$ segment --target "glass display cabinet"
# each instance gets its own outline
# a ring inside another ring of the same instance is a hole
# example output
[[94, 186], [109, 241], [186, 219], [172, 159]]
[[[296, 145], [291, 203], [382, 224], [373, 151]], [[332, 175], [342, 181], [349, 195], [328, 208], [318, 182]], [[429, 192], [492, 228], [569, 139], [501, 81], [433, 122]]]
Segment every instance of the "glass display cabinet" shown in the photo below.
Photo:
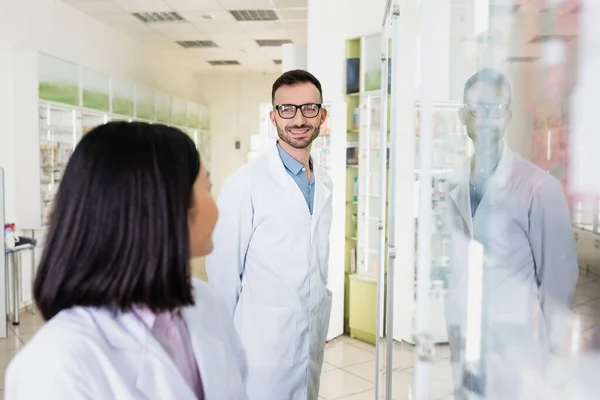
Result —
[[357, 222], [358, 226], [357, 273], [361, 275], [366, 275], [375, 279], [378, 273], [380, 238], [379, 222], [381, 203], [381, 173], [380, 169], [382, 152], [380, 140], [381, 118], [381, 97], [378, 92], [373, 94], [365, 94], [363, 98], [362, 118], [366, 123], [359, 133], [358, 204], [358, 211]]
[[73, 151], [81, 136], [81, 114], [77, 109], [46, 103], [40, 103], [39, 110], [39, 119], [40, 179], [41, 202], [40, 209], [40, 218], [42, 227], [46, 226], [52, 207], [53, 201], [67, 163]]

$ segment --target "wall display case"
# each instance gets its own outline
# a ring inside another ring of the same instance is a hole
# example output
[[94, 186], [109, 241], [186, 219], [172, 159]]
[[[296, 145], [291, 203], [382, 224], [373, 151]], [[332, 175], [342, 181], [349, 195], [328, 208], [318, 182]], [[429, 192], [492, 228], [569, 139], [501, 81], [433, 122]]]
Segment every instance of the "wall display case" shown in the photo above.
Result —
[[40, 227], [46, 226], [52, 209], [53, 201], [67, 163], [73, 151], [81, 136], [82, 131], [80, 110], [74, 108], [46, 103], [40, 103], [39, 110], [39, 119], [40, 181]]
[[70, 156], [81, 137], [97, 126], [112, 121], [137, 121], [170, 123], [174, 120], [182, 130], [191, 130], [195, 141], [203, 156], [203, 162], [210, 166], [210, 125], [208, 109], [204, 106], [159, 92], [145, 86], [136, 84], [41, 53], [38, 55], [39, 137], [39, 161], [40, 209], [34, 211], [27, 207], [27, 214], [35, 226], [25, 226], [30, 229], [37, 229], [45, 227], [64, 168]]

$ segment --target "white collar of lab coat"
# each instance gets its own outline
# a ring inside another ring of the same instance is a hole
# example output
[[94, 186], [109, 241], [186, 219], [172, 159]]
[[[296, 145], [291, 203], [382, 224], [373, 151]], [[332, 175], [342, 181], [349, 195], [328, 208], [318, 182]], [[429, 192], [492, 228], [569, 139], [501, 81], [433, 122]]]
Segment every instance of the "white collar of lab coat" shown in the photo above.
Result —
[[[332, 193], [332, 179], [315, 163], [313, 163], [313, 172], [315, 180], [315, 193], [313, 209], [313, 221], [316, 222]], [[271, 174], [276, 182], [285, 190], [285, 186], [295, 186], [296, 184], [286, 171], [282, 161], [281, 160], [277, 146], [277, 142], [273, 141], [268, 150], [269, 169]], [[296, 194], [298, 192], [289, 190], [288, 193]]]

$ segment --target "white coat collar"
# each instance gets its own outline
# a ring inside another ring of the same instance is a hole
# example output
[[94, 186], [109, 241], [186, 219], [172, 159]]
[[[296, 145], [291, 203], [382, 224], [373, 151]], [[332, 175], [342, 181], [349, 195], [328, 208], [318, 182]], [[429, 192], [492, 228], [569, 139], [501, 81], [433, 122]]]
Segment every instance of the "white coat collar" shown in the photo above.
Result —
[[[285, 192], [289, 194], [287, 198], [292, 202], [295, 200], [293, 196], [297, 194], [299, 200], [301, 194], [296, 190], [290, 190], [297, 185], [286, 171], [279, 155], [276, 141], [272, 141], [267, 154], [270, 172], [275, 181]], [[332, 193], [332, 179], [315, 163], [313, 163], [313, 172], [315, 180], [315, 196], [314, 200], [312, 224], [313, 232], [320, 216]]]
[[[196, 399], [195, 395], [169, 356], [163, 348], [154, 338], [146, 326], [133, 312], [119, 313], [115, 316], [110, 311], [101, 309], [93, 309], [92, 314], [98, 329], [110, 345], [118, 349], [138, 352], [140, 356], [140, 369], [135, 383], [137, 388], [147, 399], [155, 399], [161, 391], [160, 387], [168, 386], [178, 396], [172, 397], [179, 399]], [[213, 335], [206, 327], [214, 323], [207, 314], [203, 302], [195, 296], [198, 300], [194, 306], [182, 308], [182, 315], [186, 322], [202, 381], [205, 398], [217, 398], [223, 392], [223, 388], [215, 387], [215, 383], [222, 382], [222, 378], [213, 375], [221, 369], [211, 366], [211, 362], [222, 360], [223, 356], [216, 356], [213, 360], [209, 360], [207, 355], [215, 356], [218, 352], [224, 352], [222, 339]], [[165, 382], [166, 376], [170, 377], [169, 382]]]
[[[510, 182], [515, 156], [513, 152], [505, 145], [498, 165], [488, 182], [485, 195], [486, 204], [491, 205], [503, 198]], [[465, 169], [460, 171], [453, 183], [450, 185], [448, 194], [458, 209], [472, 236], [473, 233], [473, 219], [471, 215], [470, 192], [469, 188], [470, 172], [470, 162]]]

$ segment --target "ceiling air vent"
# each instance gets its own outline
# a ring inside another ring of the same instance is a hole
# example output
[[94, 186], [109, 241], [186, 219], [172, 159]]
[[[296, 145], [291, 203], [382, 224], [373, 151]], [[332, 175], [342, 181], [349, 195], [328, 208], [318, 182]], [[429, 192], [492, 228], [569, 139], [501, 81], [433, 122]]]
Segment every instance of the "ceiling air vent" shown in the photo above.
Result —
[[178, 44], [183, 47], [187, 49], [192, 48], [214, 48], [218, 46], [213, 41], [207, 40], [197, 40], [195, 41], [177, 41]]
[[259, 46], [264, 47], [276, 47], [281, 46], [284, 44], [290, 44], [293, 42], [290, 40], [256, 40], [256, 42]]
[[217, 60], [215, 61], [208, 61], [209, 64], [213, 66], [228, 66], [239, 65], [241, 64], [237, 61], [233, 60]]
[[277, 13], [273, 10], [230, 10], [230, 12], [234, 18], [238, 21], [274, 21], [279, 19]]
[[276, 65], [280, 65], [282, 64], [282, 60], [273, 60], [273, 61]]
[[133, 13], [133, 16], [145, 23], [175, 22], [180, 22], [184, 20], [182, 16], [175, 12], [144, 12], [142, 13]]

